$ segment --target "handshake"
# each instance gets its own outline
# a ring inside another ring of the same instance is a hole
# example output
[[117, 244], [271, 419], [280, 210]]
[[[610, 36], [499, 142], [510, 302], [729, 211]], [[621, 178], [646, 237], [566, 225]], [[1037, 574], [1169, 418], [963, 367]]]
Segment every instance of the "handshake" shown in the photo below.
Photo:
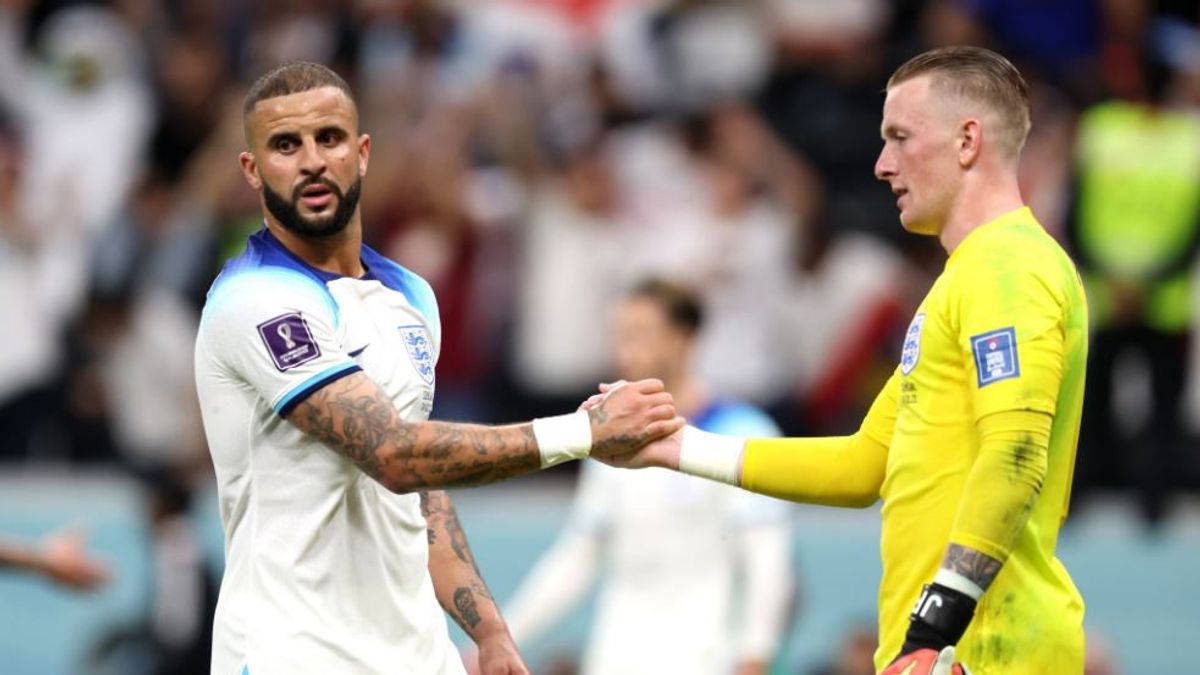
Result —
[[[677, 469], [682, 432], [686, 421], [677, 414], [672, 395], [666, 391], [663, 382], [657, 379], [647, 379], [634, 382], [619, 381], [611, 384], [600, 384], [600, 391], [583, 402], [576, 413], [556, 418], [545, 418], [535, 421], [535, 430], [545, 467], [565, 460], [588, 456], [614, 466], [626, 468], [639, 468], [655, 466]], [[586, 420], [587, 433], [582, 432]]]

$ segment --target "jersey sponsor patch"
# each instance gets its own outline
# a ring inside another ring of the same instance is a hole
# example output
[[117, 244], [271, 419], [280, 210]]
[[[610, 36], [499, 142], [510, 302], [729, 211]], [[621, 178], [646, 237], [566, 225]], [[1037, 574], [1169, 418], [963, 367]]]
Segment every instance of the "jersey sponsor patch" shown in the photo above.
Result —
[[900, 369], [903, 375], [908, 375], [916, 367], [920, 354], [921, 335], [925, 313], [921, 312], [914, 316], [906, 332], [900, 362]]
[[1020, 373], [1016, 347], [1015, 331], [1012, 326], [971, 337], [971, 345], [976, 365], [978, 386], [982, 387], [1001, 380], [1018, 377]]
[[300, 313], [294, 312], [279, 316], [261, 324], [257, 327], [276, 368], [282, 372], [318, 358], [321, 353], [306, 322]]
[[434, 381], [434, 364], [432, 352], [432, 342], [425, 327], [420, 325], [408, 325], [399, 327], [404, 344], [416, 371], [427, 384], [432, 385]]

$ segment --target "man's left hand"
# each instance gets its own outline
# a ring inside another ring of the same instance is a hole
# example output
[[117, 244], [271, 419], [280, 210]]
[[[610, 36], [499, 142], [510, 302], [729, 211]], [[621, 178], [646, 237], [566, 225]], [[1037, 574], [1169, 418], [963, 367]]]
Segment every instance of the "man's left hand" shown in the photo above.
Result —
[[482, 640], [477, 646], [477, 651], [467, 655], [465, 659], [468, 672], [472, 675], [531, 675], [511, 638], [507, 635]]
[[930, 649], [919, 649], [899, 657], [890, 664], [880, 675], [971, 675], [966, 666], [955, 662], [955, 650], [953, 646], [944, 647], [940, 652]]

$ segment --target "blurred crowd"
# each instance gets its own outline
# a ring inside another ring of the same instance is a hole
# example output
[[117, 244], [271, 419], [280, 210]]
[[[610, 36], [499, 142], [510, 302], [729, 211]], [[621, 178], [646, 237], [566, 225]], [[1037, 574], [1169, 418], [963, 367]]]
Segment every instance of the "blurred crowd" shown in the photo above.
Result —
[[670, 277], [699, 291], [709, 320], [696, 366], [714, 390], [765, 406], [789, 435], [851, 432], [895, 363], [903, 327], [945, 259], [935, 240], [903, 234], [890, 191], [873, 177], [883, 84], [899, 62], [931, 46], [971, 43], [993, 47], [1016, 61], [1030, 84], [1035, 119], [1021, 173], [1027, 203], [1076, 258], [1089, 292], [1093, 338], [1075, 498], [1114, 488], [1131, 490], [1151, 525], [1168, 515], [1173, 491], [1200, 487], [1200, 457], [1195, 441], [1200, 373], [1189, 342], [1200, 308], [1194, 271], [1200, 220], [1200, 10], [1187, 0], [839, 0], [344, 0], [115, 0], [108, 2], [0, 0], [0, 409], [0, 458], [17, 463], [118, 465], [158, 487], [162, 536], [171, 541], [170, 517], [210, 475], [191, 371], [193, 339], [207, 287], [225, 260], [261, 225], [259, 203], [238, 172], [243, 89], [274, 64], [299, 59], [330, 64], [353, 85], [373, 150], [361, 208], [368, 244], [430, 280], [440, 303], [444, 331], [434, 417], [498, 422], [571, 409], [612, 371], [608, 328], [613, 301], [646, 276]]

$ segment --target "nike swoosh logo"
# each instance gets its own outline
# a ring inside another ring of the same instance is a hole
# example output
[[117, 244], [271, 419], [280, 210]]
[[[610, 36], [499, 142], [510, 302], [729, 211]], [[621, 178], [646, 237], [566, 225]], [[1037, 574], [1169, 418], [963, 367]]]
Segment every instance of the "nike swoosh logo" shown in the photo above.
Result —
[[364, 351], [369, 345], [369, 344], [364, 345], [358, 349], [353, 351], [349, 352], [349, 356], [353, 358], [356, 357]]

